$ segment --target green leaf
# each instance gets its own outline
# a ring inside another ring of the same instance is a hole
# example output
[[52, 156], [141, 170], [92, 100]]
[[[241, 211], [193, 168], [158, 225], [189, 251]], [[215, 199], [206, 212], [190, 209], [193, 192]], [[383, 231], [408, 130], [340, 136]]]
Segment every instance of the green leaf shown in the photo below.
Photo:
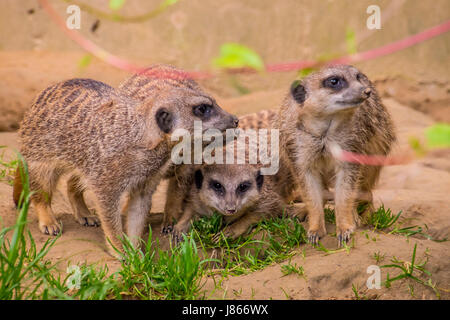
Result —
[[226, 43], [221, 46], [220, 51], [220, 56], [214, 59], [213, 63], [217, 66], [223, 68], [238, 68], [249, 67], [256, 70], [261, 71], [264, 69], [264, 64], [262, 59], [256, 52], [249, 48], [245, 46], [239, 44], [233, 43]]
[[443, 123], [439, 123], [441, 124], [436, 124], [426, 129], [425, 134], [427, 141], [428, 146], [433, 147], [450, 147], [450, 125]]
[[317, 69], [313, 68], [304, 68], [302, 69], [298, 72], [298, 75], [301, 80], [302, 79], [307, 76], [311, 73]]
[[110, 0], [109, 3], [109, 5], [110, 9], [114, 10], [118, 10], [122, 8], [125, 3], [125, 0]]
[[357, 53], [356, 44], [356, 38], [355, 31], [349, 28], [347, 28], [346, 33], [346, 41], [347, 51], [349, 54], [353, 54]]
[[176, 4], [179, 0], [166, 0], [160, 5], [166, 7]]
[[85, 68], [91, 63], [92, 59], [92, 55], [90, 54], [86, 54], [79, 60], [78, 64], [79, 68]]

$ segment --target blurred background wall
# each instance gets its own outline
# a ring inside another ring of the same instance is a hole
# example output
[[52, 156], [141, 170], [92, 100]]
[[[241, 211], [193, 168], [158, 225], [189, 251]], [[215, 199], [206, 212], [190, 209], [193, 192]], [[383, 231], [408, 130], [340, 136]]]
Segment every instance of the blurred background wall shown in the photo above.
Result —
[[[211, 70], [213, 57], [218, 56], [221, 44], [229, 42], [239, 43], [254, 49], [268, 63], [298, 60], [313, 60], [346, 53], [346, 34], [350, 31], [355, 33], [358, 51], [363, 51], [383, 45], [422, 31], [450, 19], [450, 0], [425, 1], [421, 0], [376, 1], [372, 0], [223, 0], [181, 0], [152, 19], [137, 23], [124, 23], [107, 20], [82, 11], [80, 32], [86, 37], [110, 52], [144, 66], [157, 62], [169, 63], [190, 70]], [[94, 58], [89, 65], [80, 68], [80, 60], [85, 54], [82, 49], [62, 32], [35, 0], [0, 0], [0, 130], [17, 130], [18, 122], [36, 93], [54, 82], [73, 77], [91, 77], [115, 86], [127, 76], [127, 72], [115, 69]], [[366, 73], [373, 79], [381, 81], [399, 77], [414, 84], [427, 83], [447, 84], [450, 76], [450, 32], [423, 43], [385, 57], [357, 64]], [[220, 98], [231, 98], [271, 90], [283, 92], [296, 76], [295, 72], [266, 74], [242, 75], [236, 77], [222, 76], [201, 82], [205, 87]], [[154, 9], [162, 1], [156, 0], [128, 0], [119, 12], [125, 16], [135, 16]], [[367, 15], [366, 10], [372, 3], [381, 7], [381, 30], [368, 30], [366, 26]], [[69, 17], [65, 10], [71, 1], [51, 0], [50, 2], [62, 17]], [[107, 0], [88, 1], [78, 0], [106, 12], [111, 12]]]

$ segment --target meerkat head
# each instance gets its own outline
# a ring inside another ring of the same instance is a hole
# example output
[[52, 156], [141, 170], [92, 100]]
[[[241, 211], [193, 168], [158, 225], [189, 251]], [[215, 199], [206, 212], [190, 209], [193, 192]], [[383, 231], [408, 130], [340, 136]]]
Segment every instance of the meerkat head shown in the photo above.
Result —
[[203, 131], [214, 128], [223, 131], [230, 128], [236, 128], [238, 124], [238, 120], [236, 116], [230, 114], [221, 108], [212, 97], [199, 90], [194, 90], [186, 88], [171, 88], [166, 92], [161, 92], [157, 99], [153, 99], [154, 118], [158, 127], [163, 133], [168, 134], [172, 133], [175, 129], [185, 129], [192, 133], [194, 129], [194, 121], [201, 121]]
[[342, 113], [351, 113], [366, 100], [369, 98], [373, 90], [367, 77], [354, 67], [346, 65], [336, 65], [338, 66], [326, 67], [317, 72], [311, 74], [301, 81], [294, 81], [291, 86], [289, 100], [302, 109], [300, 113], [318, 117], [327, 117]]
[[264, 182], [264, 177], [256, 166], [228, 164], [230, 165], [205, 165], [197, 169], [194, 176], [195, 186], [198, 192], [200, 200], [208, 207], [224, 215], [235, 215], [259, 201], [262, 187]]
[[236, 128], [239, 122], [237, 117], [223, 110], [217, 103], [213, 97], [204, 92], [194, 80], [187, 78], [188, 74], [181, 70], [171, 66], [163, 65], [155, 65], [138, 74], [133, 76], [120, 85], [119, 90], [132, 98], [141, 102], [144, 116], [152, 134], [151, 140], [151, 144], [156, 144], [168, 137], [177, 129], [183, 129], [193, 133], [194, 127], [194, 121], [201, 121], [203, 131], [214, 128], [221, 131]]

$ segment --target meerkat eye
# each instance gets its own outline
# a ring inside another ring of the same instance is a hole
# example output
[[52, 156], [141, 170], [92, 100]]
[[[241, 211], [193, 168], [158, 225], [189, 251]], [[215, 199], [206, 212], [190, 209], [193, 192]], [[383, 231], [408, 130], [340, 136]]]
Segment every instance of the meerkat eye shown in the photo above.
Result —
[[251, 185], [251, 183], [249, 182], [244, 182], [240, 184], [239, 185], [237, 189], [237, 192], [240, 193], [244, 193], [250, 189]]
[[209, 116], [210, 112], [211, 114], [212, 107], [211, 105], [205, 104], [201, 104], [193, 107], [193, 114], [198, 117], [203, 118]]
[[215, 180], [211, 180], [210, 183], [210, 187], [216, 192], [220, 194], [224, 194], [225, 193], [225, 189], [221, 183]]
[[346, 87], [347, 83], [346, 80], [340, 77], [334, 76], [333, 76], [324, 80], [323, 85], [325, 87], [330, 88], [334, 90], [339, 90], [345, 87]]

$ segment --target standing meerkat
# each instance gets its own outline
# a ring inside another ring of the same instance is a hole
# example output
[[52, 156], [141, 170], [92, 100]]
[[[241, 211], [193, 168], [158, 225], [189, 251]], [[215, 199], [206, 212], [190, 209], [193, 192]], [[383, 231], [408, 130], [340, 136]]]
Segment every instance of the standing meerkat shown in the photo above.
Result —
[[[211, 96], [204, 93], [199, 87], [181, 82], [174, 84], [165, 79], [157, 78], [152, 89], [147, 91], [147, 100], [135, 100], [101, 82], [88, 79], [74, 79], [62, 82], [45, 89], [36, 99], [22, 122], [20, 132], [21, 152], [28, 165], [31, 190], [35, 191], [32, 201], [38, 216], [40, 229], [44, 234], [58, 235], [62, 230], [54, 217], [51, 208], [52, 195], [59, 178], [66, 173], [70, 173], [68, 184], [68, 197], [77, 220], [84, 225], [98, 225], [98, 221], [90, 215], [83, 198], [83, 191], [87, 188], [93, 191], [98, 214], [106, 237], [117, 248], [122, 248], [119, 239], [123, 232], [119, 205], [128, 196], [128, 212], [127, 233], [133, 243], [137, 244], [145, 226], [145, 218], [151, 207], [151, 197], [160, 180], [165, 174], [171, 163], [170, 156], [174, 143], [170, 139], [170, 133], [181, 127], [192, 133], [195, 119], [203, 122], [203, 129], [214, 128], [221, 130], [236, 127], [236, 118], [222, 110]], [[15, 181], [13, 195], [17, 205], [22, 188], [18, 169]]]
[[358, 220], [355, 205], [359, 193], [365, 194], [370, 203], [372, 198], [372, 190], [379, 176], [381, 166], [368, 166], [336, 160], [332, 155], [332, 150], [337, 146], [344, 150], [367, 155], [388, 155], [395, 138], [394, 129], [390, 116], [369, 79], [355, 67], [341, 65], [324, 68], [311, 74], [302, 80], [293, 83], [279, 113], [280, 144], [294, 165], [302, 199], [307, 206], [309, 226], [308, 235], [310, 243], [316, 244], [320, 238], [326, 234], [323, 205], [323, 196], [326, 189], [334, 186], [335, 196], [336, 230], [339, 245], [347, 242], [357, 226]]

